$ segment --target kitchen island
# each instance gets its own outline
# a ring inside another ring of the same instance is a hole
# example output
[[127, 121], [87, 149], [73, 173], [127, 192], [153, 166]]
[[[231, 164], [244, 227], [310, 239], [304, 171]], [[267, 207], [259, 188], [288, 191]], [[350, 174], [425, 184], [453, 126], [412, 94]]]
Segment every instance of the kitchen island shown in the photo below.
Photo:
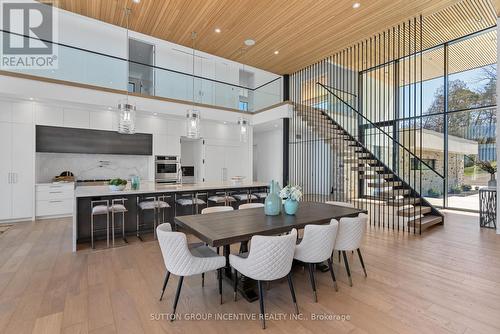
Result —
[[[193, 214], [199, 213], [201, 209], [209, 205], [189, 206], [189, 208], [179, 207], [176, 200], [180, 198], [199, 198], [208, 204], [208, 197], [218, 194], [224, 193], [231, 194], [247, 194], [255, 192], [266, 192], [268, 184], [259, 182], [245, 182], [236, 184], [231, 182], [208, 182], [192, 184], [161, 184], [153, 182], [142, 182], [138, 190], [132, 190], [129, 183], [123, 191], [111, 191], [107, 185], [77, 186], [75, 190], [75, 194], [73, 220], [73, 251], [77, 251], [77, 244], [89, 241], [90, 231], [91, 201], [108, 200], [110, 204], [113, 199], [126, 198], [126, 203], [127, 211], [125, 218], [125, 231], [127, 235], [136, 235], [136, 223], [138, 215], [137, 204], [138, 200], [154, 196], [165, 196], [166, 200], [171, 207], [166, 217], [166, 221], [172, 223], [174, 216], [178, 215]], [[152, 221], [153, 218], [146, 215], [144, 218], [148, 221]]]

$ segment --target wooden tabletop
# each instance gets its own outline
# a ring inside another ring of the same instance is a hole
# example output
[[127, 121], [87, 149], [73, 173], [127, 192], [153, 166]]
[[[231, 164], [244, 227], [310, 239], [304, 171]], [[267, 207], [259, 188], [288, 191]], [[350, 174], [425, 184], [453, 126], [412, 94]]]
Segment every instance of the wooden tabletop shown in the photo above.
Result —
[[329, 223], [332, 218], [339, 219], [343, 217], [349, 217], [356, 216], [360, 213], [366, 213], [366, 210], [331, 205], [322, 203], [310, 202], [301, 202], [297, 213], [294, 217], [283, 213], [277, 216], [266, 216], [264, 212], [264, 208], [258, 208], [206, 214], [202, 215], [198, 215], [180, 216], [175, 218], [176, 224], [188, 232], [193, 234], [211, 246], [218, 247], [248, 240], [254, 235], [270, 235], [277, 234], [289, 231], [293, 228], [302, 228], [308, 224], [322, 224]]

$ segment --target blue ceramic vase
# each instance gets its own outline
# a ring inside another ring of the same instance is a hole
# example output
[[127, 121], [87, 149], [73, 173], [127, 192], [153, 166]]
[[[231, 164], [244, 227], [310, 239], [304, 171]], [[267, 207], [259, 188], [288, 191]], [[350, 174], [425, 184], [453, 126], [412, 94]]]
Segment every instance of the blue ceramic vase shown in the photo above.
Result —
[[284, 207], [286, 214], [291, 215], [295, 215], [297, 211], [299, 206], [299, 202], [295, 200], [289, 199], [288, 198], [285, 202]]
[[281, 210], [282, 202], [280, 197], [278, 193], [278, 186], [276, 181], [272, 180], [270, 186], [270, 191], [268, 195], [265, 200], [265, 214], [268, 215], [272, 216], [279, 215]]

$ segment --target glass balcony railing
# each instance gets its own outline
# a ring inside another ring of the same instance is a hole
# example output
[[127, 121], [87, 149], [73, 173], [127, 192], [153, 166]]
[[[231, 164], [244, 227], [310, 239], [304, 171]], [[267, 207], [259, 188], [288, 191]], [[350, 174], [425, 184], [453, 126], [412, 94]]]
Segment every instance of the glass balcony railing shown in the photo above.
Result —
[[[24, 68], [2, 66], [0, 70], [38, 77], [125, 91], [126, 90], [137, 92], [145, 97], [151, 96], [179, 100], [191, 103], [196, 103], [251, 112], [257, 111], [282, 102], [282, 77], [278, 77], [264, 84], [254, 88], [242, 86], [186, 73], [174, 70], [127, 60], [122, 58], [71, 46], [44, 41], [57, 47], [57, 65], [53, 68]], [[7, 38], [16, 37], [19, 43], [28, 38], [33, 40], [34, 38], [1, 31], [2, 42]], [[127, 65], [130, 69], [130, 75], [127, 81]]]

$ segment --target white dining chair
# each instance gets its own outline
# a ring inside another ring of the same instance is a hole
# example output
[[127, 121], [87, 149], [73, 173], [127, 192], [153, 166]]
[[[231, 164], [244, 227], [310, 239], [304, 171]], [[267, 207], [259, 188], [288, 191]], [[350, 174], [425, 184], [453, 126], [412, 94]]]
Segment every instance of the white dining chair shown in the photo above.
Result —
[[310, 281], [313, 291], [314, 301], [317, 302], [317, 294], [314, 274], [315, 264], [327, 261], [335, 290], [338, 290], [332, 264], [331, 256], [334, 248], [336, 238], [339, 224], [337, 220], [332, 219], [329, 225], [306, 225], [304, 229], [303, 237], [300, 243], [295, 248], [294, 259], [302, 262], [308, 265]]
[[[209, 207], [202, 209], [201, 214], [207, 214], [211, 213], [222, 212], [233, 211], [234, 209], [233, 207], [229, 206], [215, 206], [213, 207]], [[218, 246], [216, 249], [217, 254], [220, 254], [220, 249]], [[202, 285], [204, 285], [204, 274], [202, 274]]]
[[207, 214], [211, 213], [220, 212], [233, 211], [234, 209], [233, 207], [229, 206], [212, 206], [214, 207], [210, 207], [202, 209], [201, 214]]
[[173, 232], [169, 223], [165, 223], [157, 226], [157, 235], [160, 247], [166, 268], [166, 273], [160, 298], [161, 302], [171, 273], [172, 274], [179, 276], [179, 280], [173, 306], [173, 310], [171, 314], [171, 321], [175, 320], [175, 314], [184, 277], [202, 274], [209, 271], [217, 270], [219, 287], [220, 303], [222, 304], [222, 269], [225, 265], [225, 258], [219, 255], [209, 248], [205, 246], [200, 246], [189, 250], [185, 233], [179, 232]]
[[361, 213], [356, 217], [352, 218], [346, 217], [340, 219], [338, 231], [334, 249], [342, 253], [344, 263], [348, 276], [350, 286], [352, 286], [352, 279], [348, 261], [346, 251], [352, 251], [356, 250], [366, 278], [367, 276], [365, 265], [361, 253], [360, 248], [365, 232], [368, 219], [368, 215]]
[[271, 281], [280, 279], [287, 276], [289, 286], [296, 313], [298, 314], [298, 308], [291, 275], [291, 270], [297, 236], [297, 232], [294, 228], [288, 235], [278, 236], [253, 236], [251, 239], [251, 247], [247, 257], [230, 254], [229, 258], [230, 264], [235, 270], [234, 285], [234, 295], [236, 299], [236, 295], [238, 276], [238, 272], [243, 275], [251, 279], [257, 280], [259, 293], [260, 315], [261, 325], [263, 329], [265, 328], [264, 307], [264, 300], [262, 283], [265, 281]]
[[351, 203], [338, 201], [326, 201], [325, 204], [327, 204], [339, 206], [351, 208], [352, 208], [356, 207]]
[[260, 208], [264, 207], [264, 204], [262, 203], [247, 203], [239, 205], [238, 209], [240, 210], [245, 209]]

